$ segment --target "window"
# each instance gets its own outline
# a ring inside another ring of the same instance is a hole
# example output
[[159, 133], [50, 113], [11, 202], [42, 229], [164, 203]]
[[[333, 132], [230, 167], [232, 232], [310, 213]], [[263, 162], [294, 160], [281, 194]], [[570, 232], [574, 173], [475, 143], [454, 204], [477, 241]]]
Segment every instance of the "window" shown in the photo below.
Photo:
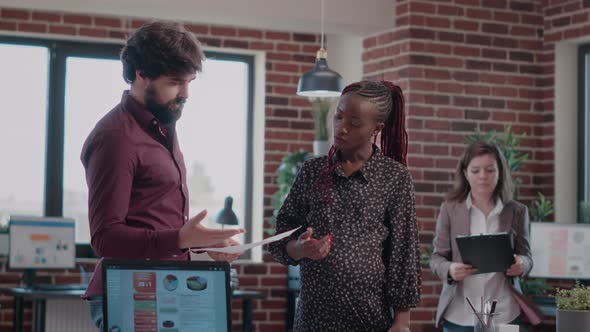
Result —
[[208, 54], [209, 59], [203, 64], [203, 71], [190, 86], [189, 97], [185, 105], [182, 117], [177, 124], [179, 142], [184, 155], [187, 172], [187, 182], [190, 198], [190, 209], [192, 216], [206, 208], [208, 212], [208, 227], [221, 227], [212, 222], [224, 206], [225, 197], [229, 196], [233, 197], [233, 208], [242, 227], [248, 229], [247, 233], [235, 239], [242, 243], [251, 239], [248, 227], [251, 208], [251, 169], [249, 157], [251, 153], [251, 116], [248, 111], [249, 99], [248, 89], [250, 78], [250, 66], [247, 62], [237, 61], [232, 57], [215, 54]]
[[[8, 109], [19, 111], [7, 112], [6, 127], [2, 132], [0, 146], [7, 164], [0, 175], [0, 222], [6, 222], [10, 214], [39, 214], [74, 217], [77, 222], [76, 238], [80, 252], [88, 252], [90, 239], [87, 212], [87, 188], [79, 154], [85, 139], [99, 119], [119, 102], [123, 91], [129, 88], [122, 78], [122, 66], [118, 58], [121, 45], [63, 42], [0, 37], [1, 71], [9, 78], [2, 81], [1, 91], [8, 91]], [[226, 195], [234, 198], [233, 207], [242, 227], [249, 230], [241, 241], [251, 241], [252, 179], [252, 158], [253, 56], [208, 52], [203, 72], [191, 86], [189, 99], [185, 105], [183, 116], [177, 124], [179, 140], [185, 159], [189, 189], [191, 216], [204, 208], [208, 209], [208, 226], [221, 227], [213, 222], [215, 216], [222, 209]], [[24, 68], [12, 65], [16, 61], [29, 64]]]
[[[589, 201], [590, 203], [590, 44], [580, 46], [578, 56], [578, 63], [579, 73], [578, 80], [579, 84], [578, 103], [578, 182], [578, 202], [585, 202], [586, 210], [590, 209]], [[580, 203], [579, 212], [583, 212], [584, 216], [578, 216], [577, 220], [581, 221], [589, 217], [590, 211], [582, 211], [582, 203]]]
[[0, 221], [5, 225], [10, 214], [42, 214], [44, 209], [44, 197], [43, 192], [44, 184], [46, 132], [47, 86], [49, 53], [47, 48], [27, 45], [16, 45], [0, 44], [0, 53], [2, 57], [0, 64], [0, 71], [2, 75], [0, 82], [0, 89], [4, 105], [3, 110], [3, 125], [0, 131], [0, 151], [2, 151], [2, 172], [0, 172]]
[[122, 66], [121, 62], [115, 59], [103, 59], [68, 56], [66, 60], [65, 90], [64, 169], [63, 190], [63, 215], [77, 219], [76, 236], [77, 242], [90, 243], [88, 216], [88, 193], [84, 171], [80, 161], [80, 154], [85, 139], [99, 119], [119, 102], [123, 90], [128, 89], [128, 85], [121, 79]]

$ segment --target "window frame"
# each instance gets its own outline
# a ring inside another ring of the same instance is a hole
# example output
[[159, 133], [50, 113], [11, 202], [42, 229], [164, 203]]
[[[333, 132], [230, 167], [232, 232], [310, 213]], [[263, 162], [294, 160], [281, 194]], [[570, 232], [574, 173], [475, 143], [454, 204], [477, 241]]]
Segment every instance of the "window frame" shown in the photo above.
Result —
[[[44, 175], [43, 212], [44, 216], [62, 216], [63, 210], [63, 201], [65, 133], [65, 99], [66, 77], [66, 62], [68, 57], [80, 57], [102, 59], [114, 59], [118, 60], [120, 51], [124, 45], [110, 42], [75, 41], [56, 39], [49, 39], [13, 36], [0, 36], [0, 44], [45, 47], [49, 50], [47, 104], [46, 115], [45, 166]], [[254, 111], [254, 86], [255, 60], [254, 55], [205, 50], [206, 57], [217, 60], [243, 62], [248, 66], [247, 83], [247, 95], [246, 138], [245, 147], [246, 151], [245, 190], [244, 195], [245, 199], [244, 224], [246, 231], [245, 242], [252, 242], [253, 182], [253, 145], [254, 135], [253, 131]], [[97, 258], [89, 243], [76, 243], [76, 258]], [[250, 259], [250, 251], [243, 258]]]
[[[590, 179], [590, 145], [590, 126], [587, 122], [590, 115], [590, 68], [586, 60], [588, 58], [590, 63], [590, 44], [584, 44], [579, 46], [578, 51], [578, 68], [581, 68], [578, 72], [578, 114], [577, 118], [578, 122], [578, 174], [577, 202], [586, 201], [590, 201], [590, 185], [585, 182]], [[576, 220], [580, 220], [578, 215], [580, 211], [576, 210]]]

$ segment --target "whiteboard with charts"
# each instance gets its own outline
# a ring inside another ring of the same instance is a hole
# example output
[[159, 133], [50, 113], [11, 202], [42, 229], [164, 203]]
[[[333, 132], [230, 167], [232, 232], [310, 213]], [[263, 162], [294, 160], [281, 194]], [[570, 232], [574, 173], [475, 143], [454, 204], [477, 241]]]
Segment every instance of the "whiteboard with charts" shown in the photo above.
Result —
[[586, 224], [577, 224], [534, 222], [531, 225], [531, 248], [533, 260], [533, 268], [530, 274], [531, 277], [558, 278], [590, 279], [590, 231], [590, 225]]
[[71, 268], [75, 267], [75, 221], [69, 218], [53, 217], [45, 217], [11, 216], [9, 223], [9, 235], [10, 243], [9, 264], [10, 268], [49, 269], [56, 269]]

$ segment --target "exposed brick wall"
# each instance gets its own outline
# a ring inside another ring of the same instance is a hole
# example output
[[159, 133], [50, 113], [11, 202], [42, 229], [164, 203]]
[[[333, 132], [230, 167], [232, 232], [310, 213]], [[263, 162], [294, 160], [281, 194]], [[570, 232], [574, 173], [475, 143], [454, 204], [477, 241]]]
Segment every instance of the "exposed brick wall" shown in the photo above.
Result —
[[[462, 150], [463, 137], [477, 128], [502, 130], [505, 123], [513, 123], [514, 131], [527, 134], [522, 150], [531, 158], [517, 175], [524, 180], [520, 188], [521, 198], [526, 202], [535, 197], [537, 190], [553, 197], [553, 173], [554, 109], [553, 102], [555, 42], [590, 35], [588, 19], [589, 1], [541, 0], [506, 1], [502, 0], [456, 0], [452, 1], [406, 0], [395, 3], [395, 29], [365, 38], [363, 58], [364, 75], [368, 78], [393, 80], [403, 87], [406, 96], [410, 142], [409, 166], [416, 182], [417, 200], [422, 243], [426, 245], [432, 242], [437, 211], [444, 195], [452, 186], [452, 174]], [[297, 81], [300, 74], [312, 66], [319, 39], [315, 35], [190, 23], [189, 27], [205, 45], [266, 51], [266, 108], [264, 203], [266, 220], [271, 214], [271, 195], [276, 189], [274, 183], [275, 171], [284, 153], [303, 147], [310, 150], [313, 133], [309, 103], [295, 95]], [[32, 33], [38, 36], [123, 39], [130, 30], [142, 24], [143, 18], [89, 15], [0, 8], [0, 32], [4, 34]], [[284, 328], [286, 280], [285, 268], [273, 263], [261, 264], [238, 264], [241, 287], [261, 290], [267, 294], [267, 300], [253, 302], [256, 331], [280, 331]], [[433, 330], [434, 309], [441, 289], [440, 284], [426, 268], [423, 273], [423, 294], [421, 306], [412, 312], [414, 332]], [[11, 323], [11, 298], [0, 296], [0, 332], [9, 330]], [[4, 269], [0, 273], [0, 285], [16, 284], [18, 275]], [[76, 271], [44, 275], [48, 278], [77, 278]], [[236, 329], [240, 328], [240, 303], [236, 300], [233, 313]], [[31, 313], [29, 306], [25, 316], [29, 329]]]
[[[320, 48], [318, 35], [291, 32], [264, 30], [202, 24], [187, 21], [186, 25], [206, 46], [225, 48], [266, 51], [265, 124], [264, 214], [267, 221], [272, 212], [271, 196], [277, 189], [275, 183], [275, 173], [281, 159], [286, 152], [304, 148], [310, 151], [313, 138], [313, 124], [309, 101], [295, 95], [299, 76], [313, 66], [316, 51]], [[67, 13], [5, 8], [0, 8], [0, 33], [6, 35], [32, 35], [36, 37], [67, 38], [75, 37], [82, 40], [94, 40], [108, 38], [112, 40], [124, 40], [129, 32], [140, 26], [147, 19], [132, 17], [106, 16], [87, 15], [83, 13]], [[265, 257], [266, 264], [237, 264], [240, 276], [240, 283], [243, 288], [260, 290], [267, 295], [267, 299], [254, 301], [254, 317], [256, 331], [284, 331], [286, 311], [286, 268]], [[0, 295], [0, 332], [9, 331], [12, 324], [12, 298]], [[0, 272], [0, 285], [16, 284], [20, 276], [19, 272], [7, 272], [5, 267]], [[75, 271], [42, 274], [49, 281], [66, 283], [65, 276], [80, 277]], [[237, 331], [241, 329], [241, 301], [234, 301], [234, 326]], [[31, 309], [28, 305], [25, 314], [25, 328], [31, 328]], [[270, 226], [265, 222], [265, 228]]]
[[[287, 295], [286, 286], [286, 279], [287, 267], [274, 263], [269, 263], [265, 264], [243, 264], [237, 265], [240, 278], [240, 288], [256, 289], [266, 293], [267, 299], [262, 301], [254, 301], [253, 313], [256, 324], [256, 331], [264, 331], [268, 332], [277, 331], [284, 331], [287, 312], [287, 306], [286, 299]], [[241, 310], [233, 310], [234, 317], [233, 324], [234, 330], [241, 330]], [[234, 300], [233, 308], [241, 308], [239, 301]], [[265, 262], [271, 262], [271, 257], [265, 257]]]
[[[503, 126], [511, 122], [514, 133], [526, 134], [521, 151], [529, 154], [529, 160], [516, 175], [524, 181], [519, 188], [519, 199], [528, 204], [539, 190], [551, 198], [554, 193], [554, 67], [556, 42], [590, 35], [590, 25], [588, 21], [589, 1], [541, 0], [508, 1], [504, 0], [456, 0], [452, 1], [400, 0], [395, 3], [395, 28], [364, 39], [363, 65], [365, 77], [372, 79], [387, 79], [395, 81], [404, 89], [407, 101], [407, 120], [409, 135], [409, 165], [416, 183], [417, 205], [422, 245], [431, 245], [434, 233], [437, 212], [444, 195], [452, 186], [453, 173], [464, 147], [463, 138], [477, 129], [503, 131]], [[435, 310], [442, 284], [425, 268], [421, 307], [412, 312], [413, 331], [432, 331]], [[542, 329], [554, 330], [550, 319]]]
[[[44, 271], [40, 270], [36, 272], [36, 282], [47, 284], [60, 284], [81, 283], [80, 272], [81, 268], [88, 272], [94, 270], [94, 263], [79, 263], [75, 269], [68, 270], [50, 271], [48, 270]], [[2, 295], [0, 298], [0, 332], [12, 332], [13, 309], [13, 298]], [[13, 286], [19, 284], [23, 273], [23, 270], [9, 270], [6, 257], [0, 257], [0, 285], [3, 287]], [[33, 310], [31, 302], [25, 302], [24, 309], [24, 321], [23, 330], [27, 332], [32, 331]]]

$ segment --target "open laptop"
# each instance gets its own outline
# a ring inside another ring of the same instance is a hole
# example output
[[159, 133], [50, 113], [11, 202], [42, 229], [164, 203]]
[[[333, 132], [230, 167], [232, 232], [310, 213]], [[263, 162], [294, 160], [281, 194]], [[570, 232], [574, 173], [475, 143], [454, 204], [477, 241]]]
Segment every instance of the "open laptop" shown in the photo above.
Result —
[[137, 331], [182, 332], [202, 331], [223, 332], [231, 331], [231, 312], [230, 271], [229, 264], [225, 262], [195, 261], [137, 261], [103, 260], [103, 310], [104, 332], [128, 332]]

